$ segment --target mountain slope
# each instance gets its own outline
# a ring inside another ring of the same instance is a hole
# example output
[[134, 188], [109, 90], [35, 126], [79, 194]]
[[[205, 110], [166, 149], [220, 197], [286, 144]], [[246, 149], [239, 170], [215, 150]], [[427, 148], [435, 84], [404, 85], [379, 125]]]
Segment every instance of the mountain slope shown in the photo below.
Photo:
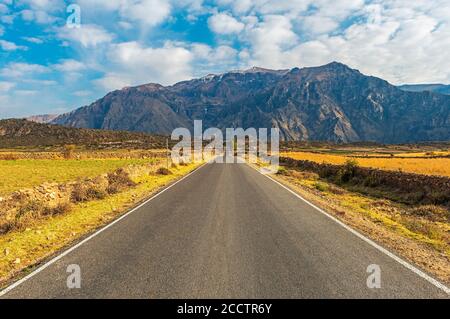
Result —
[[223, 129], [227, 127], [279, 127], [284, 140], [322, 140], [338, 142], [371, 141], [393, 143], [450, 139], [450, 97], [429, 92], [405, 92], [381, 79], [364, 75], [357, 71], [335, 61], [324, 66], [308, 68], [276, 71], [256, 68], [245, 71], [235, 71], [219, 75], [211, 75], [165, 87], [158, 84], [150, 84], [114, 91], [92, 104], [56, 118], [53, 123], [77, 127], [139, 131], [155, 133], [169, 133], [177, 126], [191, 128], [194, 119], [202, 119], [204, 127], [216, 127]]

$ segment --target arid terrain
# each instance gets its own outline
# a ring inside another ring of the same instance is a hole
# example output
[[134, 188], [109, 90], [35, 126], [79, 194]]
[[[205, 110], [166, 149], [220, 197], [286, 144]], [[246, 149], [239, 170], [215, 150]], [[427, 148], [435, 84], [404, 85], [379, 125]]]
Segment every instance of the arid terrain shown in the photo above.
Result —
[[319, 206], [334, 214], [340, 219], [365, 233], [374, 240], [383, 244], [447, 282], [450, 281], [450, 156], [448, 144], [422, 145], [359, 146], [353, 145], [298, 145], [285, 146], [281, 156], [281, 168], [276, 177]]
[[[78, 144], [44, 145], [34, 142], [32, 147], [18, 146], [0, 150], [0, 255], [0, 285], [4, 285], [10, 278], [19, 272], [44, 260], [56, 252], [117, 217], [159, 189], [194, 169], [199, 164], [190, 164], [176, 165], [168, 161], [166, 149], [132, 149], [112, 143], [117, 134], [98, 131], [89, 134], [105, 134], [104, 145], [96, 148], [84, 138], [80, 139]], [[69, 142], [76, 141], [69, 130]], [[83, 131], [79, 132], [75, 129], [77, 137], [85, 135]]]

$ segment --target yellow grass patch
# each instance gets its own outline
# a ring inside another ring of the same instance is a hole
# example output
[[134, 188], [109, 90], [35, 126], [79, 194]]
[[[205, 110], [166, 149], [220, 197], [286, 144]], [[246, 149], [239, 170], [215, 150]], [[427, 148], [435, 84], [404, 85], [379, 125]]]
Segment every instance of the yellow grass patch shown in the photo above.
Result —
[[107, 159], [59, 160], [42, 159], [22, 160], [0, 160], [0, 195], [7, 194], [20, 189], [34, 187], [42, 184], [46, 182], [54, 182], [61, 183], [75, 180], [80, 177], [92, 177], [100, 175], [131, 164], [140, 164], [155, 163], [158, 159], [121, 159], [109, 158]]
[[117, 194], [108, 196], [104, 199], [77, 204], [71, 212], [39, 221], [25, 231], [14, 231], [0, 237], [0, 282], [6, 280], [19, 271], [38, 262], [65, 247], [80, 237], [107, 223], [147, 197], [161, 187], [181, 177], [196, 168], [199, 164], [190, 164], [186, 166], [171, 167], [171, 175], [151, 175], [145, 174], [134, 179], [138, 186]]
[[[450, 158], [395, 158], [395, 156], [392, 158], [354, 158], [360, 166], [388, 170], [408, 172], [421, 174], [432, 175], [450, 176]], [[338, 165], [344, 164], [348, 159], [352, 159], [352, 157], [341, 155], [306, 152], [287, 152], [280, 155], [298, 160], [307, 160], [322, 163], [326, 163]]]

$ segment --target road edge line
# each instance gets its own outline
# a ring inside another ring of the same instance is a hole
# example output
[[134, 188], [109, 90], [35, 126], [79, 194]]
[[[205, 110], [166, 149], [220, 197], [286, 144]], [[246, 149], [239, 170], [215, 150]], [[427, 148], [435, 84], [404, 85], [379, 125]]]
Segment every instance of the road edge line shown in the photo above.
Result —
[[450, 295], [450, 289], [444, 284], [424, 272], [411, 264], [375, 242], [361, 233], [330, 214], [304, 198], [300, 195], [285, 185], [276, 180], [270, 176], [266, 174], [261, 173], [258, 169], [250, 165], [248, 165], [262, 175], [274, 182], [288, 191], [298, 198], [300, 199], [344, 228], [373, 247], [399, 263], [403, 266], [441, 290]]
[[128, 216], [132, 213], [160, 195], [171, 188], [177, 184], [190, 176], [202, 168], [209, 163], [204, 163], [192, 171], [178, 180], [177, 180], [161, 190], [148, 199], [143, 202], [137, 206], [128, 211], [118, 218], [114, 220], [110, 223], [104, 226], [78, 243], [64, 251], [58, 255], [42, 265], [26, 276], [17, 281], [0, 291], [0, 298], [6, 294], [25, 282], [41, 272], [50, 266], [87, 242]]

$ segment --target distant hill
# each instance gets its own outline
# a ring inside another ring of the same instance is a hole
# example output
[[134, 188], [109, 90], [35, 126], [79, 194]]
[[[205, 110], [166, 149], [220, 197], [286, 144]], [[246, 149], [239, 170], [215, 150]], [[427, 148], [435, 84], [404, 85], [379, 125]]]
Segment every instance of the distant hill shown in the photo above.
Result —
[[88, 147], [103, 148], [113, 148], [117, 147], [136, 148], [159, 148], [164, 147], [166, 138], [162, 136], [148, 135], [149, 134], [118, 131], [114, 131], [72, 128], [56, 125], [38, 123], [22, 119], [8, 119], [4, 120], [0, 120], [0, 148], [23, 147], [53, 146], [69, 144], [83, 145]]
[[414, 92], [423, 92], [428, 91], [443, 94], [450, 95], [450, 85], [438, 84], [418, 84], [414, 85], [403, 85], [399, 86], [400, 89], [405, 91]]
[[279, 127], [283, 140], [304, 141], [308, 140], [337, 142], [342, 143], [364, 141], [384, 143], [405, 143], [423, 141], [450, 141], [450, 96], [428, 92], [407, 92], [379, 78], [365, 75], [340, 63], [334, 62], [323, 66], [286, 70], [270, 70], [259, 68], [241, 71], [234, 71], [181, 82], [171, 86], [149, 84], [113, 91], [90, 105], [58, 117], [51, 122], [72, 127], [95, 128], [169, 134], [174, 128], [181, 127], [192, 128], [194, 118], [203, 120], [204, 128], [213, 127], [224, 129], [228, 127], [259, 128]]
[[53, 120], [59, 115], [55, 114], [44, 114], [42, 115], [36, 115], [25, 118], [27, 120], [38, 123], [49, 123]]

